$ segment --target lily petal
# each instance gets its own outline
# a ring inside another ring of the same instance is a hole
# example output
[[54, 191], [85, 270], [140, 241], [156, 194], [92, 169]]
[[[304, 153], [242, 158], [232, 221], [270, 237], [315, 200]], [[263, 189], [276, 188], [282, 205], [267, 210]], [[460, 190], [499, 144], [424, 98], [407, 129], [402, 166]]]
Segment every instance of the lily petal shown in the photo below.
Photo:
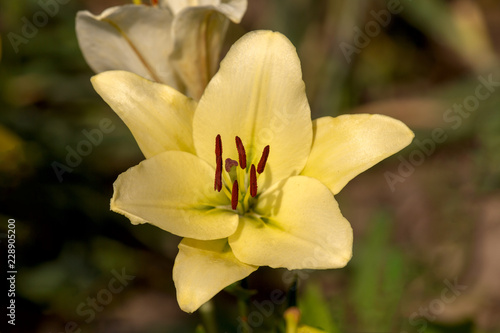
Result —
[[313, 122], [314, 138], [310, 156], [306, 165], [301, 174], [316, 178], [329, 187], [335, 195], [354, 177], [407, 146], [412, 140], [414, 136], [413, 132], [401, 121], [381, 115], [357, 114], [355, 115], [342, 115], [336, 118], [328, 117], [319, 118]]
[[247, 0], [160, 0], [159, 3], [161, 7], [168, 8], [176, 15], [180, 14], [181, 11], [187, 8], [200, 7], [206, 7], [211, 6], [226, 16], [235, 23], [239, 23], [241, 20], [247, 8]]
[[208, 241], [201, 241], [192, 239], [184, 238], [179, 245], [179, 253], [176, 258], [173, 270], [173, 278], [177, 292], [177, 299], [181, 309], [186, 312], [193, 312], [227, 286], [248, 276], [258, 268], [257, 266], [248, 265], [241, 262], [234, 256], [227, 242], [227, 239]]
[[339, 268], [345, 266], [352, 256], [352, 243], [353, 239], [352, 230], [347, 220], [342, 216], [337, 203], [329, 189], [316, 179], [302, 176], [295, 176], [277, 184], [267, 191], [262, 193], [255, 208], [255, 212], [261, 215], [260, 218], [248, 216], [241, 217], [237, 232], [229, 237], [229, 243], [235, 255], [240, 261], [250, 264], [262, 266], [266, 265], [274, 268], [283, 267], [290, 269], [320, 269]]
[[[204, 240], [209, 240], [223, 238], [233, 234], [238, 224], [238, 215], [231, 211], [229, 199], [221, 192], [213, 191], [213, 180], [215, 172], [208, 164], [197, 157], [188, 153], [177, 151], [168, 151], [143, 161], [138, 165], [121, 174], [114, 184], [114, 193], [111, 203], [111, 210], [126, 216], [135, 224], [147, 222], [176, 235]], [[229, 210], [224, 209], [229, 206]]]
[[221, 134], [225, 157], [236, 159], [238, 155], [234, 141], [236, 136], [240, 137], [246, 149], [247, 157], [247, 167], [253, 163], [257, 165], [265, 146], [270, 144], [270, 154], [264, 174], [259, 179], [259, 184], [271, 185], [271, 183], [299, 173], [307, 161], [312, 141], [312, 126], [310, 118], [310, 111], [301, 74], [300, 63], [294, 47], [288, 39], [281, 34], [268, 31], [256, 31], [247, 34], [234, 44], [222, 62], [218, 72], [209, 83], [200, 101], [193, 120], [193, 134], [196, 151], [199, 156], [214, 165], [214, 143], [217, 135]]
[[226, 33], [229, 21], [224, 15], [210, 7], [189, 7], [182, 11], [175, 19], [172, 27], [175, 38], [175, 45], [174, 50], [169, 59], [176, 69], [179, 76], [186, 85], [190, 96], [198, 100], [202, 95], [205, 88], [217, 69], [221, 47]]
[[247, 5], [248, 0], [221, 0], [218, 6], [216, 6], [217, 10], [219, 11], [229, 18], [232, 22], [236, 23], [240, 23], [243, 16], [247, 9], [248, 3]]
[[87, 11], [81, 11], [77, 13], [76, 22], [76, 30], [80, 48], [89, 66], [97, 73], [109, 70], [125, 70], [130, 71], [148, 79], [167, 84], [175, 88], [178, 87], [176, 75], [168, 62], [168, 57], [173, 48], [173, 41], [171, 37], [171, 24], [174, 18], [169, 11], [154, 7], [139, 5], [124, 5], [109, 8], [100, 15], [94, 15]]
[[220, 52], [230, 19], [235, 23], [239, 23], [247, 7], [247, 0], [232, 0], [221, 3], [217, 1], [197, 1], [197, 6], [189, 5], [180, 1], [170, 1], [169, 4], [176, 15], [173, 22], [174, 50], [170, 58], [175, 67], [180, 78], [186, 83], [190, 96], [199, 100], [208, 83], [217, 70]]
[[91, 81], [96, 91], [122, 119], [131, 131], [145, 157], [148, 158], [160, 153], [170, 150], [179, 150], [189, 152], [195, 152], [192, 140], [192, 122], [194, 111], [197, 103], [168, 86], [149, 81], [135, 74], [123, 71], [109, 71], [94, 76]]
[[159, 0], [160, 7], [170, 9], [174, 15], [178, 15], [181, 11], [187, 8], [193, 7], [206, 6], [214, 6], [219, 4], [220, 0]]

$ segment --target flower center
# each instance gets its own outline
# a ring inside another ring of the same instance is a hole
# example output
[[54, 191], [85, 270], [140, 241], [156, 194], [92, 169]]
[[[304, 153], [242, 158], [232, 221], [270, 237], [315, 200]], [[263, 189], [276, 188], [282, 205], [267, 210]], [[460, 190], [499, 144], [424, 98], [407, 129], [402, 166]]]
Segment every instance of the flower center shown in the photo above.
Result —
[[265, 168], [269, 154], [270, 149], [269, 144], [264, 148], [257, 167], [253, 164], [247, 169], [246, 152], [244, 146], [240, 138], [236, 135], [235, 140], [236, 146], [238, 153], [238, 161], [226, 157], [223, 171], [222, 142], [220, 134], [216, 136], [215, 144], [216, 166], [214, 189], [219, 192], [222, 190], [228, 197], [231, 201], [231, 208], [242, 213], [246, 212], [250, 206], [253, 200], [257, 195], [257, 180], [260, 174], [262, 174]]

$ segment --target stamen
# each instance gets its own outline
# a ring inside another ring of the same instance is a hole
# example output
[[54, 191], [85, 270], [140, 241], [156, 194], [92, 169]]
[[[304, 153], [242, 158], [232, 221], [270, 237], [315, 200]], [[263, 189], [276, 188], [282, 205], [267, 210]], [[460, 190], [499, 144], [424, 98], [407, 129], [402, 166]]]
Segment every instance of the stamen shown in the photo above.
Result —
[[237, 136], [236, 135], [235, 139], [238, 152], [239, 160], [240, 167], [243, 169], [246, 169], [246, 154], [245, 149], [240, 138]]
[[257, 193], [257, 181], [255, 165], [253, 164], [252, 164], [250, 172], [250, 193], [252, 197], [255, 197]]
[[216, 170], [214, 186], [214, 190], [220, 192], [222, 188], [222, 146], [221, 137], [219, 133], [216, 138], [216, 145], [215, 149], [216, 159]]
[[215, 150], [216, 158], [217, 160], [222, 157], [222, 146], [221, 137], [219, 133], [216, 138], [216, 146]]
[[221, 158], [217, 160], [216, 171], [215, 175], [214, 190], [220, 192], [222, 188], [222, 158]]
[[238, 162], [229, 158], [226, 158], [225, 163], [225, 169], [228, 173], [230, 172], [232, 167], [234, 166], [238, 166]]
[[260, 175], [264, 170], [269, 154], [269, 152], [270, 148], [268, 144], [264, 149], [260, 160], [258, 164], [257, 171]]
[[233, 210], [235, 210], [238, 204], [238, 196], [239, 192], [238, 183], [236, 179], [233, 184], [232, 190], [231, 201], [231, 206]]

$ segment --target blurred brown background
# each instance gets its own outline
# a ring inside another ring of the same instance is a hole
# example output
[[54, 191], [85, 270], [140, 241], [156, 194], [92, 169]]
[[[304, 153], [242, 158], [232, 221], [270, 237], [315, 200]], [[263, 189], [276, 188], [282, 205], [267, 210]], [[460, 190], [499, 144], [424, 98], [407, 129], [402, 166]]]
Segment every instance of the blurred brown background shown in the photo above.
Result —
[[[354, 257], [345, 269], [300, 273], [299, 305], [304, 309], [303, 321], [331, 332], [448, 332], [479, 333], [500, 332], [500, 2], [493, 0], [371, 0], [251, 0], [241, 26], [230, 26], [225, 49], [248, 30], [265, 29], [281, 31], [297, 46], [313, 117], [363, 112], [386, 114], [404, 121], [417, 135], [411, 146], [356, 178], [337, 197], [343, 212], [353, 226], [355, 234]], [[198, 314], [186, 315], [177, 306], [171, 274], [179, 239], [148, 225], [132, 226], [127, 219], [109, 211], [112, 184], [117, 175], [144, 159], [126, 127], [89, 85], [91, 73], [79, 50], [74, 29], [75, 12], [86, 9], [96, 13], [125, 1], [60, 1], [57, 12], [35, 31], [25, 30], [26, 21], [33, 21], [47, 1], [3, 1], [0, 5], [1, 58], [0, 65], [0, 226], [3, 262], [7, 262], [7, 219], [16, 220], [16, 327], [8, 326], [3, 315], [1, 326], [8, 332], [162, 332], [193, 332], [200, 319]], [[290, 281], [287, 271], [261, 268], [249, 278], [250, 287], [259, 289], [255, 302], [265, 302], [274, 289], [286, 290]], [[223, 292], [214, 298], [221, 332], [236, 332], [239, 324], [233, 297]], [[78, 148], [103, 121], [111, 123], [109, 131], [58, 177], [53, 165], [65, 164], [68, 153]], [[275, 313], [267, 315], [256, 306], [251, 309], [265, 320], [254, 332], [269, 332]]]

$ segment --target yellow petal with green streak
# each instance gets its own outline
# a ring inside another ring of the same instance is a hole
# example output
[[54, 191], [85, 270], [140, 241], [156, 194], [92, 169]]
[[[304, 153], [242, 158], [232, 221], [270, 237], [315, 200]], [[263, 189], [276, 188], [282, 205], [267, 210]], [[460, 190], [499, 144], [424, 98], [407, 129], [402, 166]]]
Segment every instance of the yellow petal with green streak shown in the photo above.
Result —
[[283, 267], [290, 269], [320, 269], [339, 268], [345, 266], [352, 256], [352, 230], [349, 223], [342, 215], [330, 190], [316, 179], [302, 176], [296, 176], [283, 181], [260, 195], [254, 210], [258, 215], [242, 217], [236, 233], [229, 237], [229, 243], [236, 257], [243, 262], [254, 265], [269, 266], [274, 268]]
[[215, 171], [208, 164], [197, 157], [188, 153], [176, 151], [169, 151], [145, 160], [138, 165], [120, 175], [114, 184], [114, 193], [111, 203], [111, 209], [128, 217], [132, 223], [150, 223], [162, 229], [182, 237], [187, 237], [205, 240], [212, 240], [226, 237], [234, 233], [238, 224], [238, 215], [231, 210], [229, 199], [221, 192], [213, 191], [213, 183]]

